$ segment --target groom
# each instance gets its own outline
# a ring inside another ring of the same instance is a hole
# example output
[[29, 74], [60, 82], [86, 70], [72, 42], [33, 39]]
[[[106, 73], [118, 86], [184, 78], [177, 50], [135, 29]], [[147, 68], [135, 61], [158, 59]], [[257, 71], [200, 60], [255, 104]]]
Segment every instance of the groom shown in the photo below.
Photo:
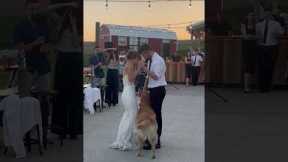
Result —
[[[158, 150], [161, 146], [160, 137], [161, 137], [162, 129], [162, 112], [161, 114], [162, 104], [166, 94], [166, 90], [165, 87], [167, 84], [165, 77], [166, 69], [166, 65], [164, 59], [156, 52], [151, 49], [149, 45], [145, 44], [140, 47], [139, 51], [143, 56], [146, 60], [150, 60], [150, 68], [146, 68], [147, 75], [149, 75], [149, 79], [148, 86], [150, 92], [150, 96], [151, 106], [156, 114], [156, 118], [158, 126], [157, 135], [158, 133], [158, 141], [156, 147]], [[144, 149], [151, 149], [151, 146], [147, 141], [144, 147]]]

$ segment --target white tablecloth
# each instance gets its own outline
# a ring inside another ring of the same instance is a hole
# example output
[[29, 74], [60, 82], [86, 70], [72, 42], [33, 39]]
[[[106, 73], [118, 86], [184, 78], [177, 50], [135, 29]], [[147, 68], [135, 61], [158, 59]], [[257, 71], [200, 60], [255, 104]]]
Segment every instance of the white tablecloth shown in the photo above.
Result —
[[5, 146], [9, 146], [13, 147], [13, 148], [16, 153], [16, 158], [22, 158], [26, 156], [26, 153], [23, 141], [23, 139], [26, 133], [31, 130], [34, 126], [38, 124], [40, 129], [40, 135], [42, 138], [42, 126], [41, 113], [40, 104], [38, 100], [34, 98], [30, 97], [19, 98], [19, 95], [10, 95], [2, 100], [0, 103], [0, 110], [4, 111], [3, 119], [3, 123], [4, 141]]
[[95, 113], [94, 104], [98, 101], [102, 102], [101, 101], [101, 93], [99, 88], [92, 88], [90, 84], [86, 84], [85, 86], [84, 84], [84, 108], [88, 110], [91, 113], [89, 114], [93, 114]]

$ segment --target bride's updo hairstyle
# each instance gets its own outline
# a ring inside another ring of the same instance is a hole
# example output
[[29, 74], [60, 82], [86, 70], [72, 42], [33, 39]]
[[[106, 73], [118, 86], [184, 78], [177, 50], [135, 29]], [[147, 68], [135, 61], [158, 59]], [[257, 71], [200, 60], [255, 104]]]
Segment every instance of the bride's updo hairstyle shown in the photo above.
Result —
[[126, 57], [128, 61], [129, 60], [133, 60], [138, 58], [138, 53], [134, 51], [129, 51]]

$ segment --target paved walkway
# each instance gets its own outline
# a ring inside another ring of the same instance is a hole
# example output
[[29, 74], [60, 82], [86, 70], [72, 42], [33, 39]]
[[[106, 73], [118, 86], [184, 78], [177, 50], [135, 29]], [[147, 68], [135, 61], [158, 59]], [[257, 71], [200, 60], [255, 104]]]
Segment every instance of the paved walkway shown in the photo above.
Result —
[[211, 92], [206, 92], [205, 103], [206, 114], [205, 118], [206, 128], [206, 158], [206, 162], [279, 162], [288, 161], [287, 151], [288, 139], [288, 133], [287, 126], [288, 120], [287, 91], [279, 91], [275, 90], [269, 93], [254, 93], [244, 94], [242, 90], [237, 88], [233, 88], [225, 89], [219, 88], [214, 90], [226, 98], [229, 102], [225, 103]]
[[[167, 86], [167, 95], [164, 101], [163, 110], [163, 125], [162, 148], [156, 152], [156, 157], [155, 162], [204, 162], [204, 87], [187, 87], [176, 85], [176, 86]], [[123, 109], [120, 104], [118, 107], [114, 107], [101, 113], [97, 113], [94, 115], [85, 114], [84, 119], [84, 162], [143, 162], [151, 162], [151, 156], [150, 152], [145, 152], [143, 158], [136, 157], [136, 151], [123, 152], [107, 148], [113, 142], [122, 113]]]

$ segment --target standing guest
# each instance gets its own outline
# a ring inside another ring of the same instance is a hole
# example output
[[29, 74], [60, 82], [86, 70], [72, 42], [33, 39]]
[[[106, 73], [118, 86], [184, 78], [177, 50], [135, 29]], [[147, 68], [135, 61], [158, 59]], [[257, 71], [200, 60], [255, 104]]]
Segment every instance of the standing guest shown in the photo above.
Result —
[[253, 5], [255, 16], [256, 21], [258, 22], [263, 20], [264, 18], [264, 13], [265, 15], [264, 10], [264, 4], [263, 2], [259, 0], [255, 0], [254, 2], [253, 0]]
[[203, 60], [200, 66], [200, 70], [198, 82], [200, 83], [204, 83], [205, 79], [205, 63], [206, 53], [204, 51], [199, 48], [198, 47], [199, 54], [202, 58]]
[[281, 13], [280, 16], [282, 17], [284, 25], [283, 24], [284, 28], [284, 32], [286, 36], [288, 33], [288, 13]]
[[102, 87], [104, 84], [104, 75], [105, 77], [103, 66], [105, 61], [104, 54], [99, 47], [95, 47], [95, 50], [93, 55], [90, 59], [90, 64], [91, 68], [92, 76], [91, 86], [94, 87]]
[[20, 23], [16, 26], [14, 34], [14, 40], [17, 48], [21, 53], [25, 55], [25, 69], [21, 69], [19, 75], [19, 90], [22, 96], [29, 96], [32, 88], [37, 91], [47, 91], [49, 87], [50, 64], [47, 57], [48, 51], [48, 29], [46, 26], [45, 22], [43, 22], [38, 18], [42, 15], [36, 12], [40, 8], [40, 3], [37, 1], [28, 0], [25, 2], [26, 14], [26, 18]]
[[82, 72], [83, 68], [82, 61], [81, 34], [79, 28], [80, 23], [76, 21], [76, 16], [75, 18], [76, 11], [70, 8], [66, 8], [63, 13], [62, 18], [62, 22], [59, 28], [57, 46], [58, 51], [57, 55], [57, 59], [55, 73], [55, 89], [57, 93], [55, 100], [55, 105], [53, 106], [52, 127], [52, 132], [58, 134], [61, 138], [65, 138], [69, 134], [71, 139], [77, 139], [77, 135], [82, 134], [82, 116], [83, 108], [82, 110], [83, 104], [82, 105], [83, 97], [83, 84], [82, 86], [83, 79]]
[[119, 59], [118, 55], [116, 51], [111, 49], [108, 49], [107, 52], [107, 69], [106, 86], [105, 101], [108, 105], [110, 107], [111, 105], [116, 106], [118, 103], [119, 83], [119, 71], [118, 69]]
[[251, 80], [252, 76], [255, 72], [256, 68], [256, 43], [255, 39], [256, 29], [256, 21], [255, 17], [253, 13], [250, 13], [241, 24], [241, 32], [243, 36], [244, 40], [243, 41], [243, 54], [244, 74], [244, 92], [247, 93], [251, 91]]
[[284, 32], [281, 26], [277, 21], [273, 20], [272, 14], [270, 9], [266, 9], [265, 12], [265, 19], [262, 21], [256, 24], [256, 30], [257, 42], [259, 49], [258, 53], [257, 54], [258, 82], [258, 87], [259, 85], [260, 92], [268, 92], [271, 90], [272, 86], [272, 81], [274, 64], [277, 58], [279, 39], [279, 36], [283, 34]]
[[24, 20], [16, 26], [14, 36], [14, 40], [17, 48], [22, 56], [21, 61], [23, 66], [20, 66], [20, 69], [18, 73], [18, 88], [20, 96], [29, 96], [33, 95], [39, 99], [41, 106], [41, 112], [43, 132], [43, 141], [45, 147], [47, 140], [48, 118], [49, 113], [48, 104], [47, 93], [49, 90], [49, 84], [51, 68], [51, 65], [48, 59], [48, 55], [50, 52], [49, 42], [48, 40], [49, 30], [47, 27], [45, 19], [43, 17], [42, 13], [39, 12], [41, 5], [39, 1], [26, 0], [25, 4], [26, 16]]
[[201, 48], [196, 49], [198, 50], [199, 54], [202, 58], [205, 58], [205, 53], [202, 49], [201, 51]]
[[199, 53], [200, 52], [193, 52], [191, 57], [192, 71], [192, 83], [195, 87], [198, 83], [198, 81], [200, 72], [200, 68], [203, 61], [203, 59]]
[[191, 58], [192, 54], [191, 56], [192, 51], [190, 48], [189, 52], [188, 52], [186, 57], [185, 58], [186, 72], [186, 86], [189, 86], [189, 83], [192, 78], [192, 69]]
[[[161, 145], [161, 144], [160, 140], [162, 132], [162, 106], [166, 93], [166, 89], [165, 87], [167, 84], [165, 76], [166, 70], [166, 65], [164, 59], [156, 52], [151, 49], [149, 45], [142, 45], [139, 51], [143, 56], [146, 60], [150, 60], [150, 69], [149, 67], [145, 69], [146, 72], [149, 77], [148, 84], [150, 95], [151, 106], [155, 113], [158, 127], [157, 131], [158, 137], [158, 141], [156, 145], [156, 148], [160, 149]], [[143, 149], [151, 149], [151, 144], [150, 146], [147, 142]]]

